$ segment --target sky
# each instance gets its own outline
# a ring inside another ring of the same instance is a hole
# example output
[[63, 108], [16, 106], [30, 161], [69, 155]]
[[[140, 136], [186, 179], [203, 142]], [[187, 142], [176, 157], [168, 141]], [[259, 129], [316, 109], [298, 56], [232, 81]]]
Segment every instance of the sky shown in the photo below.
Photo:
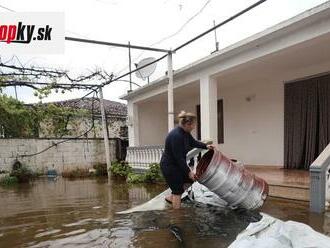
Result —
[[[105, 41], [154, 47], [166, 49], [173, 49], [190, 39], [212, 27], [214, 22], [219, 23], [257, 1], [258, 0], [237, 0], [233, 1], [213, 0], [58, 0], [54, 1], [44, 0], [0, 0], [0, 5], [16, 12], [65, 12], [65, 36]], [[65, 54], [52, 55], [5, 54], [0, 50], [0, 58], [7, 59], [16, 55], [25, 66], [35, 66], [55, 68], [67, 70], [74, 76], [87, 74], [97, 68], [101, 69], [118, 76], [128, 71], [128, 50], [124, 48], [111, 47], [65, 41]], [[217, 29], [217, 37], [220, 49], [228, 46], [320, 4], [327, 0], [269, 0], [233, 21]], [[173, 63], [174, 69], [178, 69], [208, 55], [215, 50], [215, 34], [213, 32], [183, 49], [173, 55]], [[106, 99], [120, 101], [119, 97], [127, 92], [130, 85], [126, 82], [114, 82], [104, 88], [103, 93]], [[54, 93], [42, 101], [55, 101], [81, 97], [86, 93], [82, 90], [64, 93]], [[143, 52], [139, 50], [131, 50], [133, 66], [144, 58], [151, 57], [157, 58], [164, 54], [157, 52]], [[28, 88], [17, 88], [19, 100], [30, 103], [39, 101]], [[166, 59], [157, 63], [156, 71], [150, 76], [150, 82], [165, 74], [167, 64]], [[148, 83], [133, 75], [131, 80], [142, 85]], [[12, 87], [5, 92], [10, 95], [15, 95]], [[0, 22], [2, 12], [9, 12], [0, 6]], [[97, 84], [101, 82], [89, 82]]]

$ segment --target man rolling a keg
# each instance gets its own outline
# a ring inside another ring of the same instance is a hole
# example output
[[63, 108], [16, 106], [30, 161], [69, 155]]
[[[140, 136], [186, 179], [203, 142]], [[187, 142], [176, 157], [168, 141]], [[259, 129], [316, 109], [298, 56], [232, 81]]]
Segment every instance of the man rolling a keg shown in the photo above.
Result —
[[171, 131], [168, 134], [165, 141], [165, 149], [160, 162], [162, 172], [164, 177], [172, 192], [172, 194], [166, 197], [166, 201], [173, 204], [172, 205], [174, 209], [179, 209], [181, 206], [181, 196], [184, 192], [184, 183], [191, 183], [196, 180], [195, 172], [191, 171], [186, 162], [186, 156], [189, 151], [194, 148], [209, 149], [214, 149], [214, 146], [203, 143], [196, 140], [192, 137], [191, 132], [196, 128], [196, 115], [182, 111], [178, 116], [179, 121], [179, 125]]

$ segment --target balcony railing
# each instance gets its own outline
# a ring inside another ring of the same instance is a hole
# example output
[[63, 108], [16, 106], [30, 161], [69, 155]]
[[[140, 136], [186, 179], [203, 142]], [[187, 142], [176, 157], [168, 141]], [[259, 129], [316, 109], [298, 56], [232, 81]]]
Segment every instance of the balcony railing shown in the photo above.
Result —
[[[128, 146], [127, 151], [126, 160], [133, 169], [141, 170], [145, 170], [148, 169], [150, 164], [155, 163], [160, 163], [161, 157], [164, 150], [164, 146], [160, 145], [154, 145], [152, 146], [129, 147]], [[202, 149], [192, 149], [187, 155], [187, 162], [189, 164], [193, 158], [194, 161], [194, 165], [197, 165], [197, 159], [200, 152], [202, 152]], [[212, 144], [212, 141], [208, 140], [204, 141], [202, 141], [208, 144]]]
[[160, 146], [154, 145], [156, 146], [150, 146], [132, 147], [128, 147], [127, 150], [126, 160], [133, 169], [141, 170], [145, 170], [148, 169], [150, 164], [155, 163], [160, 163], [160, 161], [162, 154], [164, 150], [164, 147], [159, 145]]
[[330, 143], [328, 145], [313, 163], [310, 167], [310, 205], [311, 211], [320, 213], [325, 211], [327, 205], [329, 205], [330, 197], [329, 179], [330, 159]]

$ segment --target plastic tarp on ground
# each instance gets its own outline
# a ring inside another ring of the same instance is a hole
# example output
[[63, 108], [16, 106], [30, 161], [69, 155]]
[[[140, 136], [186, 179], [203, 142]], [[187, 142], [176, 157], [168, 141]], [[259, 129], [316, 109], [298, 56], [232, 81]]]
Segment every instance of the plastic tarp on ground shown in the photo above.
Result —
[[[227, 205], [227, 203], [205, 187], [197, 182], [194, 182], [182, 196], [182, 198], [188, 197], [190, 200], [198, 202], [215, 206], [223, 207]], [[151, 211], [156, 210], [164, 210], [169, 207], [165, 200], [165, 196], [172, 194], [171, 193], [171, 189], [166, 190], [147, 202], [124, 211], [117, 213], [120, 214], [127, 214], [135, 212]]]
[[[307, 225], [302, 223], [291, 221], [282, 221], [261, 212], [263, 218], [259, 221], [251, 224], [242, 232], [238, 235], [236, 239], [228, 248], [309, 248], [330, 248], [330, 239], [329, 237], [315, 231]], [[183, 198], [188, 197], [192, 200], [200, 203], [223, 207], [228, 204], [210, 191], [204, 186], [196, 182], [183, 194]], [[171, 193], [169, 188], [157, 196], [146, 203], [118, 213], [120, 214], [126, 214], [136, 212], [158, 210], [163, 210], [171, 206], [165, 202], [165, 196]]]
[[238, 235], [236, 239], [228, 248], [310, 248], [314, 247], [321, 248], [330, 248], [330, 238], [322, 234], [315, 231], [307, 225], [302, 223], [291, 221], [283, 221], [262, 213], [263, 217], [259, 222], [251, 223], [243, 232]]
[[166, 190], [147, 202], [124, 211], [118, 212], [118, 214], [127, 214], [136, 212], [140, 212], [158, 210], [165, 210], [168, 206], [168, 205], [165, 200], [165, 197], [170, 194], [171, 194], [171, 190], [169, 189]]

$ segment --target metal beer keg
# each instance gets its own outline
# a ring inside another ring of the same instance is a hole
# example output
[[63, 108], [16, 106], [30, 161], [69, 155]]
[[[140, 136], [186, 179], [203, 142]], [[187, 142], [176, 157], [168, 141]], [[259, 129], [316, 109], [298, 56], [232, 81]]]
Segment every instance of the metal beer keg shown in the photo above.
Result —
[[198, 182], [204, 185], [211, 191], [227, 202], [232, 207], [238, 207], [248, 209], [256, 209], [262, 206], [268, 194], [269, 189], [267, 183], [262, 179], [254, 175], [243, 167], [235, 165], [232, 161], [225, 156], [218, 150], [209, 150], [200, 160], [196, 168], [196, 174]]

